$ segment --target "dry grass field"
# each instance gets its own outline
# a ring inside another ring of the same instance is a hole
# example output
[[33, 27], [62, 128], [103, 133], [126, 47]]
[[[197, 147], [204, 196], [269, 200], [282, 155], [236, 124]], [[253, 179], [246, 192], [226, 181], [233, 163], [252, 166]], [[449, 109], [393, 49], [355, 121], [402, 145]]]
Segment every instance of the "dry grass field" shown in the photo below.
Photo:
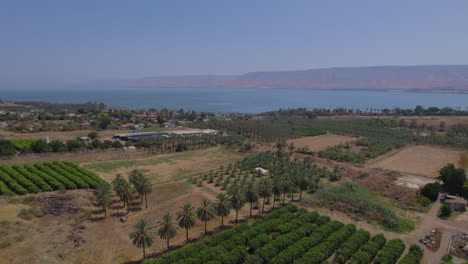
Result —
[[289, 140], [287, 142], [288, 145], [293, 143], [296, 148], [308, 146], [310, 151], [318, 151], [326, 149], [328, 147], [337, 145], [342, 144], [346, 142], [356, 140], [356, 138], [346, 136], [331, 134], [326, 134], [324, 135], [315, 136], [309, 137], [305, 137]]
[[[64, 132], [60, 131], [47, 132], [27, 133], [17, 133], [10, 131], [0, 130], [0, 138], [3, 139], [43, 139], [47, 137], [51, 140], [59, 140], [64, 141], [74, 139], [78, 137], [85, 136], [92, 130], [67, 131]], [[131, 133], [131, 130], [105, 130], [103, 131], [99, 131], [98, 133], [101, 138], [111, 137], [115, 134], [120, 133]]]
[[409, 146], [390, 153], [368, 162], [367, 167], [382, 168], [390, 170], [397, 171], [434, 178], [438, 176], [438, 170], [448, 163], [452, 163], [457, 164], [461, 157], [467, 154], [460, 151], [428, 146]]
[[[80, 164], [94, 171], [107, 180], [111, 180], [116, 173], [126, 174], [135, 168], [142, 169], [153, 179], [153, 191], [148, 197], [149, 208], [145, 208], [135, 199], [126, 223], [122, 223], [118, 217], [126, 212], [116, 196], [113, 209], [109, 209], [107, 218], [103, 219], [103, 213], [93, 206], [89, 199], [92, 195], [91, 191], [84, 190], [38, 194], [34, 197], [42, 197], [52, 195], [62, 197], [74, 197], [74, 206], [82, 209], [77, 213], [66, 213], [56, 216], [47, 214], [41, 217], [33, 217], [29, 220], [19, 217], [20, 209], [40, 208], [40, 205], [25, 202], [24, 197], [0, 198], [0, 235], [6, 243], [0, 250], [1, 263], [120, 263], [141, 258], [141, 250], [132, 245], [129, 236], [135, 223], [140, 219], [146, 219], [156, 226], [164, 213], [169, 212], [174, 215], [184, 203], [188, 202], [197, 207], [203, 198], [214, 200], [220, 190], [211, 186], [197, 187], [188, 183], [186, 178], [242, 158], [243, 154], [235, 153], [220, 147], [209, 149], [168, 154], [141, 159], [97, 162]], [[161, 252], [165, 246], [165, 241], [157, 238], [153, 246], [146, 251], [149, 253]], [[190, 230], [190, 236], [194, 238], [202, 236], [203, 227], [202, 223], [198, 223], [196, 227]], [[184, 233], [182, 229], [171, 243], [179, 246], [184, 244]], [[219, 225], [220, 219], [216, 219], [207, 225], [211, 232]], [[244, 216], [248, 213], [247, 207], [239, 215]], [[234, 214], [231, 214], [226, 223], [234, 218]], [[90, 214], [90, 219], [85, 221], [87, 215]]]

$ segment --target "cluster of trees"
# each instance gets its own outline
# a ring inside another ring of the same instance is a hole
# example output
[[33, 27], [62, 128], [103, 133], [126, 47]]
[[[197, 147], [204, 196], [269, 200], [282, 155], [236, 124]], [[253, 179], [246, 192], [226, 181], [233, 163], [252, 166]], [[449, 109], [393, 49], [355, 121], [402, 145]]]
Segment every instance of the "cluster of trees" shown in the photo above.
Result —
[[[238, 209], [242, 208], [245, 202], [249, 203], [251, 213], [253, 208], [260, 200], [262, 212], [266, 204], [270, 204], [270, 200], [272, 197], [274, 207], [276, 201], [280, 201], [284, 204], [287, 196], [291, 197], [292, 202], [297, 192], [301, 201], [303, 191], [315, 191], [318, 187], [319, 177], [325, 177], [325, 175], [330, 175], [330, 179], [336, 179], [341, 177], [340, 171], [334, 172], [330, 172], [325, 168], [319, 168], [311, 163], [311, 159], [307, 158], [302, 161], [296, 160], [291, 160], [289, 154], [281, 153], [264, 152], [249, 156], [235, 163], [231, 163], [225, 169], [222, 165], [217, 172], [212, 171], [202, 176], [202, 180], [220, 186], [230, 194], [234, 193], [246, 201], [237, 203]], [[256, 170], [257, 166], [268, 170], [268, 175], [264, 175], [260, 170]]]
[[241, 146], [244, 140], [238, 136], [233, 136], [213, 135], [207, 134], [205, 135], [194, 135], [174, 136], [166, 138], [150, 138], [140, 139], [135, 142], [130, 144], [135, 146], [147, 149], [152, 152], [178, 152], [190, 150], [197, 149], [207, 148], [219, 145], [219, 144], [229, 146]]
[[344, 108], [327, 109], [329, 108], [310, 108], [280, 109], [277, 111], [262, 113], [262, 115], [277, 116], [304, 116], [309, 118], [313, 118], [317, 116], [344, 115], [364, 115], [377, 116], [381, 115], [404, 116], [438, 115], [442, 116], [459, 115], [468, 115], [468, 111], [459, 109], [455, 109], [448, 107], [441, 108], [437, 107], [431, 107], [425, 108], [421, 106], [417, 106], [413, 109], [407, 109], [395, 108], [391, 109], [385, 108], [381, 109], [375, 108], [358, 109]]
[[440, 170], [438, 179], [443, 182], [443, 187], [448, 193], [456, 195], [468, 197], [468, 183], [467, 174], [464, 168], [457, 168], [453, 163], [449, 163]]
[[7, 195], [11, 195], [15, 193], [21, 195], [28, 193], [48, 192], [53, 190], [76, 189], [82, 189], [95, 188], [104, 181], [95, 174], [77, 166], [77, 165], [70, 162], [61, 162], [55, 161], [51, 162], [37, 163], [33, 166], [28, 164], [21, 166], [16, 165], [12, 166], [0, 166], [0, 194]]

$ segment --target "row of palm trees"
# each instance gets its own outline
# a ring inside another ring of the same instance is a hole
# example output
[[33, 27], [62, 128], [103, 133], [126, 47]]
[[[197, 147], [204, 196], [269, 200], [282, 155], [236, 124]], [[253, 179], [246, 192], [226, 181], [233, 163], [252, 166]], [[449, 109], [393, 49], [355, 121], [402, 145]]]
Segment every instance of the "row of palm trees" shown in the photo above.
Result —
[[262, 214], [264, 211], [265, 200], [269, 199], [272, 193], [270, 182], [266, 179], [262, 179], [256, 184], [250, 181], [244, 190], [238, 186], [234, 186], [228, 190], [228, 195], [222, 193], [218, 195], [216, 201], [213, 202], [207, 199], [203, 199], [200, 206], [196, 208], [189, 203], [185, 203], [176, 214], [175, 220], [170, 213], [166, 213], [158, 223], [158, 228], [155, 233], [154, 228], [147, 220], [142, 219], [137, 222], [134, 227], [134, 231], [130, 234], [130, 238], [135, 246], [143, 249], [143, 258], [146, 258], [146, 248], [150, 247], [157, 236], [166, 241], [167, 250], [170, 248], [170, 240], [176, 236], [179, 228], [185, 229], [186, 243], [189, 243], [189, 230], [195, 226], [198, 219], [204, 223], [204, 234], [207, 235], [207, 224], [217, 216], [221, 218], [220, 227], [224, 230], [224, 220], [230, 213], [233, 208], [236, 215], [235, 222], [238, 223], [238, 212], [246, 203], [250, 203], [250, 212], [249, 216], [252, 217], [253, 204], [257, 202], [259, 198], [263, 198]]
[[152, 185], [148, 177], [144, 175], [142, 171], [135, 169], [129, 175], [129, 180], [127, 181], [121, 174], [117, 174], [110, 186], [108, 183], [102, 183], [98, 185], [94, 193], [95, 198], [98, 206], [102, 208], [105, 214], [105, 217], [107, 217], [107, 209], [111, 207], [113, 202], [112, 197], [112, 193], [111, 186], [113, 191], [117, 194], [122, 202], [124, 207], [127, 206], [127, 215], [130, 209], [130, 203], [135, 197], [135, 191], [139, 195], [142, 205], [144, 201], [147, 209], [148, 207], [147, 195], [152, 192]]

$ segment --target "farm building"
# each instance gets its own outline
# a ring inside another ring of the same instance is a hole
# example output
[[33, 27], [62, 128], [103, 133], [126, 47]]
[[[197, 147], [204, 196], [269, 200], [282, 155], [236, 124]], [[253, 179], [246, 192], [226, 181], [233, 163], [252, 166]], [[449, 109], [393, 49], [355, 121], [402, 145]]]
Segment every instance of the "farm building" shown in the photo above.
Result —
[[467, 203], [468, 202], [464, 199], [456, 196], [450, 195], [446, 195], [441, 198], [441, 202], [447, 204], [451, 206], [454, 211], [458, 211], [462, 212], [466, 211]]
[[132, 133], [122, 134], [114, 134], [113, 139], [125, 141], [136, 141], [140, 139], [149, 138], [161, 138], [175, 136], [191, 135], [195, 135], [212, 134], [212, 135], [217, 134], [217, 131], [208, 129], [204, 130], [197, 129], [194, 129], [190, 130], [175, 130], [171, 131], [153, 132]]

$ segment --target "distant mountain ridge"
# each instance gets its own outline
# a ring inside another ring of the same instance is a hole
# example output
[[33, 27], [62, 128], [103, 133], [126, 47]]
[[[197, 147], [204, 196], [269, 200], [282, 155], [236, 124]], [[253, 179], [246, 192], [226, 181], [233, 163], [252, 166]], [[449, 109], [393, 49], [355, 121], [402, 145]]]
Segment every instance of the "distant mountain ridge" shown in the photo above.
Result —
[[290, 71], [252, 72], [241, 75], [233, 76], [204, 75], [194, 76], [177, 76], [149, 77], [134, 79], [112, 81], [112, 86], [125, 87], [174, 88], [178, 87], [191, 88], [199, 87], [210, 88], [275, 88], [298, 89], [341, 89], [372, 90], [396, 90], [419, 91], [445, 91], [464, 92], [468, 91], [468, 65], [426, 65], [424, 66], [387, 66], [353, 67], [332, 68]]

